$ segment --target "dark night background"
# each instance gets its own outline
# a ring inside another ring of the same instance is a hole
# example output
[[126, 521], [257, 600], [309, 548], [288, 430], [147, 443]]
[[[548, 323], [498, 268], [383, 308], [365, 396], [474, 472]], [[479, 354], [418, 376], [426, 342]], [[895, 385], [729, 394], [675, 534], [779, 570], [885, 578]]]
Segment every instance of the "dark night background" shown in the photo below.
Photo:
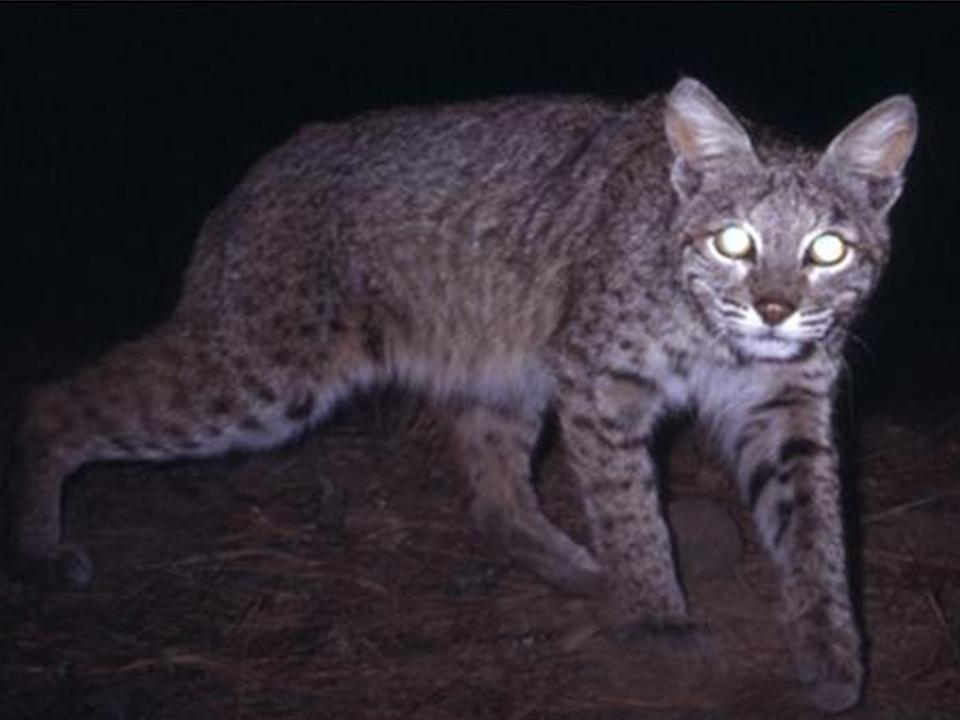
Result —
[[[899, 4], [297, 4], [0, 4], [0, 477], [23, 381], [48, 379], [157, 324], [172, 309], [198, 227], [256, 160], [307, 123], [342, 119], [368, 109], [523, 93], [565, 92], [633, 99], [668, 90], [682, 74], [701, 79], [734, 110], [823, 147], [851, 120], [892, 93], [911, 93], [919, 106], [920, 134], [904, 194], [895, 208], [893, 263], [849, 353], [855, 379], [838, 428], [850, 442], [847, 502], [855, 591], [867, 630], [869, 675], [864, 707], [844, 716], [850, 720], [956, 717], [960, 698], [960, 500], [956, 478], [960, 449], [960, 49], [960, 4]], [[88, 546], [98, 570], [91, 588], [43, 593], [7, 579], [0, 559], [0, 715], [7, 720], [390, 718], [588, 720], [824, 717], [809, 709], [775, 620], [773, 576], [723, 478], [688, 441], [670, 450], [669, 508], [682, 566], [720, 557], [718, 575], [689, 583], [695, 621], [708, 629], [705, 654], [657, 652], [597, 636], [583, 601], [554, 594], [463, 522], [467, 486], [437, 414], [387, 393], [351, 405], [322, 432], [270, 454], [197, 463], [91, 467], [67, 487], [67, 536]], [[545, 506], [562, 527], [583, 530], [583, 517], [561, 449], [542, 458]]]
[[895, 211], [896, 244], [891, 270], [861, 334], [870, 350], [853, 352], [867, 398], [918, 390], [942, 399], [960, 388], [951, 368], [960, 357], [957, 193], [960, 186], [960, 101], [955, 79], [960, 60], [960, 8], [925, 4], [677, 5], [429, 5], [5, 6], [0, 9], [0, 340], [9, 347], [71, 348], [89, 353], [158, 322], [173, 305], [195, 233], [206, 213], [229, 191], [253, 161], [305, 123], [342, 118], [363, 109], [525, 92], [584, 92], [617, 97], [639, 97], [668, 88], [683, 73], [703, 79], [726, 103], [756, 120], [776, 125], [823, 145], [852, 118], [891, 93], [910, 92], [919, 104], [921, 132], [905, 193]]

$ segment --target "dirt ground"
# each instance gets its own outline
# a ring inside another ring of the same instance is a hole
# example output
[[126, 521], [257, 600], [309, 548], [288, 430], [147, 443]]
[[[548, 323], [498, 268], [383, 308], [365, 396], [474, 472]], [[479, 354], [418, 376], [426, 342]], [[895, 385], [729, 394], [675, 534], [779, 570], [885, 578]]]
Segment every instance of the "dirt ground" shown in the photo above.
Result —
[[[310, 719], [591, 720], [815, 717], [795, 679], [776, 621], [776, 594], [771, 571], [731, 490], [685, 437], [671, 453], [669, 495], [684, 575], [696, 620], [704, 626], [703, 642], [681, 651], [612, 642], [599, 632], [585, 601], [560, 597], [478, 537], [466, 519], [464, 485], [437, 413], [407, 397], [390, 392], [357, 402], [296, 445], [263, 455], [167, 465], [103, 465], [84, 470], [68, 487], [68, 533], [87, 547], [98, 566], [93, 586], [81, 591], [43, 592], [6, 580], [0, 582], [0, 716], [11, 720]], [[869, 678], [864, 703], [845, 717], [907, 720], [960, 717], [960, 493], [953, 474], [960, 458], [960, 415], [893, 401], [860, 418], [851, 457], [856, 515], [853, 537], [869, 651]], [[546, 456], [540, 488], [551, 514], [575, 533], [581, 530], [579, 510], [558, 449]], [[5, 392], [21, 380], [9, 375]]]

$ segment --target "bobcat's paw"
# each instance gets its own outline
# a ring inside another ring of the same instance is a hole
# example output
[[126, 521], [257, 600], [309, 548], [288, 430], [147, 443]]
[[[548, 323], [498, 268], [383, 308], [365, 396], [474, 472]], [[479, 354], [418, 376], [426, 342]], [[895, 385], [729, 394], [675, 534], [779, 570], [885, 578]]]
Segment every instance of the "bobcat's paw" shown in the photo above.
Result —
[[842, 659], [837, 657], [832, 659], [809, 657], [797, 657], [798, 675], [805, 686], [809, 697], [814, 706], [824, 712], [837, 713], [851, 708], [859, 702], [862, 691], [863, 671], [859, 658]]
[[608, 638], [619, 644], [643, 647], [645, 651], [674, 653], [693, 653], [700, 654], [705, 651], [708, 641], [706, 630], [695, 622], [682, 610], [649, 609], [638, 603], [627, 604], [614, 600], [609, 600], [598, 607], [597, 614], [599, 622]]
[[637, 622], [627, 625], [605, 626], [607, 636], [617, 644], [641, 649], [647, 653], [656, 653], [690, 655], [703, 655], [709, 650], [709, 635], [704, 627], [693, 622], [676, 620], [668, 621], [656, 620], [658, 621]]
[[859, 680], [837, 680], [825, 679], [817, 682], [809, 687], [808, 693], [813, 704], [822, 711], [832, 713], [839, 713], [856, 705], [859, 701], [861, 694], [861, 684]]
[[837, 713], [852, 707], [860, 701], [863, 685], [863, 665], [861, 657], [859, 636], [853, 628], [814, 632], [809, 629], [795, 640], [793, 651], [798, 677], [805, 686], [811, 701], [817, 708], [825, 712]]
[[604, 575], [600, 568], [587, 553], [583, 553], [575, 556], [541, 555], [535, 558], [525, 557], [521, 560], [558, 592], [571, 597], [595, 597], [601, 595], [604, 585]]
[[487, 521], [484, 526], [487, 535], [500, 545], [511, 558], [528, 568], [560, 593], [576, 597], [600, 596], [605, 586], [605, 573], [590, 552], [558, 530], [548, 525], [530, 525], [503, 522], [496, 524]]
[[47, 550], [41, 552], [35, 551], [15, 553], [11, 566], [12, 575], [20, 580], [37, 585], [45, 589], [69, 589], [86, 587], [91, 581], [93, 576], [93, 565], [86, 552], [79, 546], [71, 544], [58, 544]]

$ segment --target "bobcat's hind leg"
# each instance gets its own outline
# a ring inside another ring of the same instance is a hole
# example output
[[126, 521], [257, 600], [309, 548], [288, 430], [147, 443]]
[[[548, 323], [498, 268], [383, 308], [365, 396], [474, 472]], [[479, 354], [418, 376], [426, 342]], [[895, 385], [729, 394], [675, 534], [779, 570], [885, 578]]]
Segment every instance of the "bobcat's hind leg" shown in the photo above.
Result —
[[530, 477], [531, 463], [541, 427], [539, 415], [509, 410], [497, 410], [477, 404], [461, 411], [456, 421], [456, 436], [473, 491], [472, 514], [479, 528], [504, 547], [508, 554], [522, 562], [543, 579], [561, 591], [579, 595], [595, 594], [603, 584], [600, 568], [589, 552], [553, 524], [543, 513]]

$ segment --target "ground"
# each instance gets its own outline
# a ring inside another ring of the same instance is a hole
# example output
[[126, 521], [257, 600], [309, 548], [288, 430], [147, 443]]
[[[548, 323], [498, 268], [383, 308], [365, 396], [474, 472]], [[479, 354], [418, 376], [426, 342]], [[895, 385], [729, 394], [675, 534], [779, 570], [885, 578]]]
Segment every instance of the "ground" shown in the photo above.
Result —
[[[777, 625], [773, 574], [733, 493], [688, 435], [669, 453], [671, 514], [695, 618], [703, 629], [697, 643], [681, 648], [612, 642], [598, 630], [586, 601], [559, 596], [478, 536], [466, 520], [464, 482], [447, 442], [441, 415], [412, 398], [388, 392], [360, 400], [293, 446], [263, 455], [167, 465], [102, 465], [83, 470], [68, 486], [67, 524], [70, 537], [85, 544], [98, 566], [95, 582], [83, 591], [44, 592], [9, 580], [0, 581], [0, 706], [9, 720], [314, 719], [577, 720], [783, 718], [816, 718], [796, 681]], [[960, 420], [948, 405], [891, 399], [850, 423], [854, 554], [869, 648], [869, 678], [863, 705], [845, 717], [907, 720], [956, 717], [960, 704], [960, 498], [952, 473], [960, 456]], [[558, 446], [546, 455], [540, 488], [552, 515], [575, 534], [582, 531], [580, 512]], [[7, 396], [24, 376], [18, 370], [1, 379]]]

